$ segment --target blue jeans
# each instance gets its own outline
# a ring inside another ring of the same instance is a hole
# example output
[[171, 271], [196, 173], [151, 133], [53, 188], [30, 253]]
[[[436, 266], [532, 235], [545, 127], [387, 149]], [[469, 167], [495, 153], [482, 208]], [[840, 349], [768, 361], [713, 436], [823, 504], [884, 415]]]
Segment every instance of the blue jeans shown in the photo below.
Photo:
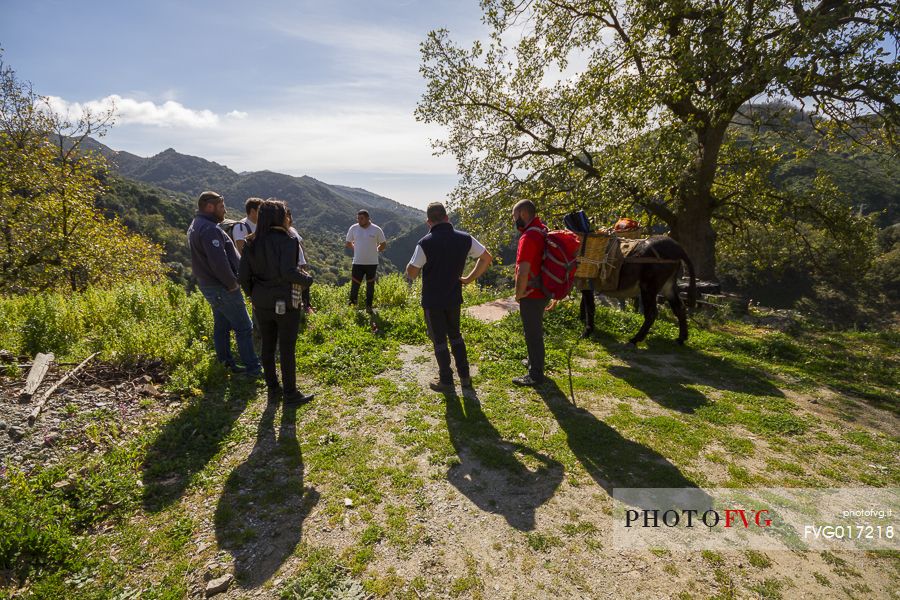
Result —
[[229, 293], [224, 287], [216, 285], [198, 286], [201, 292], [212, 308], [214, 323], [213, 338], [217, 359], [229, 366], [234, 366], [235, 362], [230, 349], [230, 331], [234, 330], [240, 357], [247, 370], [252, 373], [260, 371], [260, 362], [253, 348], [252, 331], [252, 323], [246, 307], [243, 295], [239, 289]]

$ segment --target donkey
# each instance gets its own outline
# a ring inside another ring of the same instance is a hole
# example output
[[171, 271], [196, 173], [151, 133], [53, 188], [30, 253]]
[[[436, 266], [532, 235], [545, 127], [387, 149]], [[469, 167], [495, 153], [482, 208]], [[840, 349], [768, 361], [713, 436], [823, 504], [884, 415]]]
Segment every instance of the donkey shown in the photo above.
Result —
[[[679, 326], [678, 343], [683, 345], [688, 337], [686, 309], [678, 293], [676, 277], [682, 261], [687, 265], [690, 279], [687, 305], [693, 309], [696, 299], [696, 279], [693, 265], [684, 249], [674, 239], [664, 236], [653, 236], [638, 243], [622, 264], [617, 289], [613, 291], [603, 291], [604, 295], [615, 298], [632, 298], [640, 296], [643, 307], [644, 321], [638, 332], [627, 342], [632, 346], [643, 341], [658, 316], [657, 298], [661, 293], [669, 303], [678, 320]], [[594, 330], [595, 302], [593, 290], [582, 290], [581, 309], [581, 319], [586, 325], [581, 337], [589, 337]]]

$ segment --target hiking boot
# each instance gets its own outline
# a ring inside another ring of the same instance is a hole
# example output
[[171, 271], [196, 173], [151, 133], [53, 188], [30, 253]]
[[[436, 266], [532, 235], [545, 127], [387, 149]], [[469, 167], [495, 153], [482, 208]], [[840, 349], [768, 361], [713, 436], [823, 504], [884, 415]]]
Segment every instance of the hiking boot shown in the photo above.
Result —
[[541, 384], [542, 382], [534, 380], [530, 375], [523, 375], [525, 376], [517, 377], [512, 379], [512, 383], [516, 385], [521, 386], [535, 387]]
[[310, 394], [306, 395], [298, 391], [287, 393], [284, 396], [284, 406], [297, 406], [305, 404], [314, 399], [315, 394]]
[[454, 391], [454, 386], [452, 382], [448, 383], [441, 382], [440, 378], [435, 378], [429, 382], [430, 389], [434, 391], [443, 393], [450, 392]]
[[471, 377], [460, 377], [460, 383], [461, 387], [466, 388], [472, 388], [473, 386]]

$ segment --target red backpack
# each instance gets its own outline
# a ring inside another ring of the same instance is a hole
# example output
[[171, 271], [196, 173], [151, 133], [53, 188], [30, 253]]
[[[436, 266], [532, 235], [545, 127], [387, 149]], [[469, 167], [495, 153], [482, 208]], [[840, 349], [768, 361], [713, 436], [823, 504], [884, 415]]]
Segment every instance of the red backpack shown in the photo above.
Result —
[[549, 231], [533, 226], [530, 230], [540, 231], [544, 237], [545, 241], [543, 256], [540, 272], [540, 280], [536, 277], [529, 283], [529, 287], [539, 289], [547, 298], [558, 299], [565, 298], [573, 287], [577, 265], [576, 257], [581, 245], [581, 240], [573, 231], [563, 230]]

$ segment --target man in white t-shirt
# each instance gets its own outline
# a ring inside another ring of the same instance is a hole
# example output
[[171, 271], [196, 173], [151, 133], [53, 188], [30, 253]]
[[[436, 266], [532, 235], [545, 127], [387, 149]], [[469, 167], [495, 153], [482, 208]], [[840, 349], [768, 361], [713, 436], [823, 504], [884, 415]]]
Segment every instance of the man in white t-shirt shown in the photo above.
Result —
[[386, 248], [386, 238], [381, 228], [370, 221], [369, 212], [362, 208], [357, 214], [357, 223], [349, 228], [346, 238], [346, 247], [353, 250], [353, 261], [351, 275], [351, 286], [349, 302], [351, 306], [357, 306], [359, 289], [364, 276], [366, 280], [366, 310], [371, 312], [373, 308], [374, 288], [379, 258], [378, 254]]
[[246, 200], [245, 207], [246, 217], [234, 224], [232, 234], [238, 253], [242, 252], [248, 236], [255, 232], [259, 208], [264, 201], [260, 198], [251, 197]]

